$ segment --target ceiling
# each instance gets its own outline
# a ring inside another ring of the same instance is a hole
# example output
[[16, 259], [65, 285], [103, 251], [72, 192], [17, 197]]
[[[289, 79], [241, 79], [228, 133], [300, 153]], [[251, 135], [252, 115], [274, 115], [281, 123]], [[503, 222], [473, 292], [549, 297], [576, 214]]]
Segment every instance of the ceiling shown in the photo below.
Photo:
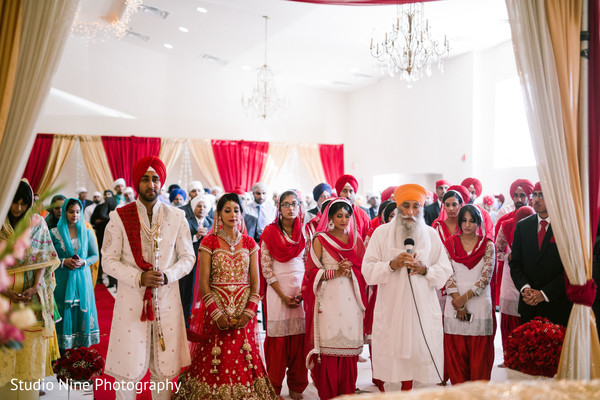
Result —
[[[318, 5], [280, 0], [144, 0], [143, 5], [168, 13], [166, 18], [143, 9], [132, 15], [128, 26], [129, 30], [146, 38], [146, 41], [128, 34], [122, 40], [186, 62], [199, 62], [213, 64], [215, 68], [225, 68], [232, 72], [251, 75], [264, 62], [264, 15], [270, 17], [268, 28], [268, 63], [275, 71], [275, 80], [341, 91], [352, 91], [373, 83], [382, 77], [382, 71], [368, 50], [371, 39], [380, 40], [395, 19], [395, 6], [344, 6]], [[425, 9], [434, 37], [442, 39], [445, 33], [451, 44], [451, 57], [473, 51], [489, 48], [510, 39], [510, 32], [504, 0], [448, 0], [425, 3]], [[123, 14], [127, 0], [81, 0], [77, 21], [96, 27], [106, 26], [107, 22]], [[203, 8], [206, 12], [197, 11], [198, 7]], [[180, 31], [180, 27], [186, 28], [187, 32]], [[109, 42], [117, 39], [104, 39]]]

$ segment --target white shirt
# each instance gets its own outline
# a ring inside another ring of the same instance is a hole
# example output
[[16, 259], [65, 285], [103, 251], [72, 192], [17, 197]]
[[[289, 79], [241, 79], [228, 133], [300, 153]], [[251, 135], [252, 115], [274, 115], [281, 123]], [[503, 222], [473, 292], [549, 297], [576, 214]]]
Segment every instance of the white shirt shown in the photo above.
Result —
[[[260, 205], [262, 215], [264, 219], [264, 225], [259, 227], [261, 233], [264, 229], [264, 227], [274, 221], [277, 211], [276, 207], [271, 203], [266, 201]], [[257, 218], [261, 221], [258, 214], [258, 205], [255, 200], [245, 207], [244, 212]]]

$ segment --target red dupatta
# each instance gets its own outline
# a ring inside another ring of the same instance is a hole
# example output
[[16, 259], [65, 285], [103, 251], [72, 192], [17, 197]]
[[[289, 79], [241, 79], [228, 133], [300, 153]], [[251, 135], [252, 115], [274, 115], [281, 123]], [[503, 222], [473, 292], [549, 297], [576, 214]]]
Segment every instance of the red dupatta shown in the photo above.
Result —
[[277, 216], [274, 222], [266, 226], [261, 236], [261, 241], [266, 244], [269, 252], [274, 259], [280, 262], [287, 262], [296, 257], [306, 248], [306, 239], [303, 231], [302, 216], [301, 208], [299, 215], [295, 218], [292, 230], [292, 234], [291, 238], [284, 233], [279, 225], [279, 216]]
[[488, 236], [478, 236], [478, 239], [473, 251], [469, 254], [465, 251], [460, 239], [460, 234], [455, 234], [445, 241], [444, 244], [448, 252], [451, 259], [456, 262], [465, 265], [470, 270], [476, 266], [484, 256], [488, 241], [492, 241]]

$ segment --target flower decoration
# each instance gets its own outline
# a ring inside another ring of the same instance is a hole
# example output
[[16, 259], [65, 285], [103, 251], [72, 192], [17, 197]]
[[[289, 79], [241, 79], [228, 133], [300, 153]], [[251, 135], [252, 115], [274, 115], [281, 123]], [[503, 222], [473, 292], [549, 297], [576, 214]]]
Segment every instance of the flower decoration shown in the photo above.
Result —
[[507, 367], [531, 375], [552, 377], [556, 374], [566, 330], [566, 328], [560, 325], [554, 324], [545, 318], [537, 317], [536, 318], [524, 324], [513, 330], [509, 336], [504, 360]]
[[101, 355], [94, 349], [87, 348], [83, 348], [70, 349], [66, 350], [63, 356], [54, 364], [53, 369], [56, 374], [59, 381], [68, 383], [72, 381], [86, 382], [99, 377], [103, 372], [105, 362]]

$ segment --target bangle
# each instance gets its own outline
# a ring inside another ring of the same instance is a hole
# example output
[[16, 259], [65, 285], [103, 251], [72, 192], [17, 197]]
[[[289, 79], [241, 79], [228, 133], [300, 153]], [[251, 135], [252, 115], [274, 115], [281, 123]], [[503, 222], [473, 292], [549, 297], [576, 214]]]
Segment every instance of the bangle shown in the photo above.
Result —
[[335, 278], [335, 270], [326, 270], [324, 274], [324, 279], [326, 280], [330, 280]]
[[140, 288], [143, 287], [142, 283], [142, 279], [143, 271], [140, 275], [139, 280], [139, 286]]
[[458, 311], [464, 311], [466, 308], [466, 306], [464, 306], [460, 308], [459, 307]]

